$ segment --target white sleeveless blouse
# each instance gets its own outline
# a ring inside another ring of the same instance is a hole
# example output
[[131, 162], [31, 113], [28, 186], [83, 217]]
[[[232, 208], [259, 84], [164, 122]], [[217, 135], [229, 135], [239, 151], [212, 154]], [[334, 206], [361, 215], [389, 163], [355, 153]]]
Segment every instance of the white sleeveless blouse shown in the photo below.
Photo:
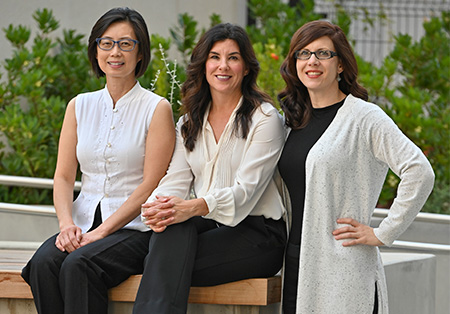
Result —
[[[76, 153], [82, 175], [82, 190], [73, 205], [72, 214], [75, 224], [81, 228], [83, 233], [91, 227], [97, 205], [100, 203], [103, 222], [112, 215], [128, 198], [143, 180], [143, 173], [146, 137], [156, 106], [164, 98], [142, 88], [138, 82], [135, 86], [117, 102], [114, 109], [112, 99], [106, 87], [98, 91], [77, 95], [75, 106], [77, 125], [77, 141]], [[150, 230], [137, 217], [123, 228], [143, 231]]]

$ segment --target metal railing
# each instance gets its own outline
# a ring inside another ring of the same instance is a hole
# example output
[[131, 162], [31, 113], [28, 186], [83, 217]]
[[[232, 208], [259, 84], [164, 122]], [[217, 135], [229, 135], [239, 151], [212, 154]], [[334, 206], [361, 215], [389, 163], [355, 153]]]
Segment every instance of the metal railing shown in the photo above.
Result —
[[[50, 205], [35, 205], [15, 204], [0, 202], [0, 212], [7, 212], [19, 214], [34, 215], [56, 216], [54, 207]], [[53, 189], [53, 180], [51, 179], [25, 177], [4, 175], [0, 175], [0, 185], [13, 186], [21, 186], [48, 189]], [[396, 240], [391, 247], [392, 248], [417, 250], [435, 252], [450, 252], [450, 245], [429, 243], [405, 241]], [[416, 216], [415, 221], [429, 222], [447, 224], [450, 226], [450, 215], [424, 213], [420, 213]], [[387, 216], [390, 211], [387, 209], [376, 208], [372, 217], [383, 218]], [[81, 182], [77, 181], [74, 190], [80, 190], [81, 186]]]
[[50, 205], [35, 205], [17, 204], [0, 202], [0, 212], [9, 212], [17, 214], [35, 215], [46, 216], [55, 216], [56, 214], [54, 207]]
[[[31, 187], [45, 189], [53, 189], [53, 179], [43, 178], [26, 177], [20, 176], [4, 175], [0, 175], [0, 185], [12, 186], [16, 186]], [[81, 188], [81, 182], [75, 181], [74, 191], [79, 191]]]
[[[44, 189], [53, 189], [53, 179], [18, 176], [6, 175], [0, 175], [0, 185], [11, 186], [18, 186], [35, 188]], [[36, 205], [16, 204], [10, 203], [0, 202], [0, 212], [12, 212], [18, 214], [24, 214], [52, 216], [56, 215], [54, 207], [50, 205]], [[76, 180], [74, 187], [74, 191], [81, 191], [81, 182]]]
[[389, 249], [402, 249], [418, 251], [424, 252], [422, 251], [433, 253], [445, 253], [449, 254], [450, 252], [450, 245], [442, 244], [429, 243], [419, 242], [406, 241], [396, 240], [393, 244]]
[[[434, 214], [422, 212], [419, 212], [415, 219], [415, 221], [431, 222], [439, 223], [450, 224], [450, 215], [438, 214]], [[386, 209], [376, 208], [373, 213], [373, 217], [380, 218], [384, 218], [388, 215], [389, 211], [390, 210]]]

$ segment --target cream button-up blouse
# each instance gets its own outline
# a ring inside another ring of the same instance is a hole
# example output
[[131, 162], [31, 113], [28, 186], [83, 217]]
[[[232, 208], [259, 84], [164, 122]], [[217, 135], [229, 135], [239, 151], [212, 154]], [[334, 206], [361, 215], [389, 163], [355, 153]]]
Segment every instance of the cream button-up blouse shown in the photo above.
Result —
[[154, 200], [156, 195], [163, 196], [177, 196], [184, 199], [189, 199], [191, 192], [191, 186], [196, 197], [205, 199], [209, 212], [204, 218], [212, 219], [220, 223], [230, 226], [235, 226], [249, 215], [270, 218], [277, 220], [283, 216], [285, 210], [274, 180], [274, 173], [285, 139], [285, 132], [282, 119], [277, 110], [270, 103], [263, 103], [253, 114], [249, 132], [246, 139], [236, 136], [233, 127], [237, 108], [243, 103], [241, 99], [224, 130], [219, 141], [216, 143], [212, 129], [208, 122], [208, 111], [205, 115], [202, 132], [197, 139], [194, 150], [190, 152], [185, 148], [181, 134], [180, 129], [185, 117], [181, 118], [177, 124], [177, 139], [175, 151], [168, 172], [154, 191], [148, 201]]

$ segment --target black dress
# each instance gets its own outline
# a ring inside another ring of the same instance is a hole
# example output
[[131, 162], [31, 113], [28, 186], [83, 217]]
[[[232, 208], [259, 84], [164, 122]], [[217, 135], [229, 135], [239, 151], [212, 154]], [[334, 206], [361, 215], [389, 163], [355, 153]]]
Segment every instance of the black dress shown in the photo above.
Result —
[[283, 293], [283, 313], [288, 314], [295, 313], [298, 280], [299, 260], [300, 245], [305, 196], [305, 165], [307, 156], [310, 150], [322, 135], [331, 123], [336, 115], [338, 110], [343, 104], [344, 100], [333, 105], [323, 108], [314, 109], [310, 121], [306, 127], [298, 130], [291, 130], [284, 147], [278, 165], [279, 170], [289, 192], [290, 196], [292, 210], [291, 227], [285, 258], [285, 270]]

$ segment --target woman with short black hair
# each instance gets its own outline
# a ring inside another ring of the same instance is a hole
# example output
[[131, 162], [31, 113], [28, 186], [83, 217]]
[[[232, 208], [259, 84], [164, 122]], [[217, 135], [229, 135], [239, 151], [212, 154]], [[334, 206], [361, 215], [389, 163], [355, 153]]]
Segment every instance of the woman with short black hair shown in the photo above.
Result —
[[[171, 106], [164, 98], [142, 88], [136, 79], [146, 71], [150, 58], [150, 41], [145, 21], [137, 11], [126, 8], [114, 8], [104, 14], [93, 27], [89, 40], [88, 55], [96, 76], [106, 76], [106, 87], [101, 90], [77, 95], [68, 103], [60, 137], [57, 164], [54, 177], [54, 204], [59, 223], [60, 232], [42, 244], [22, 272], [23, 278], [30, 284], [38, 314], [106, 314], [108, 307], [108, 289], [117, 285], [132, 275], [142, 273], [144, 259], [148, 251], [148, 243], [151, 233], [139, 218], [140, 208], [166, 172], [175, 145], [175, 134]], [[78, 164], [82, 174], [82, 185], [80, 195], [73, 202], [73, 191]]]

